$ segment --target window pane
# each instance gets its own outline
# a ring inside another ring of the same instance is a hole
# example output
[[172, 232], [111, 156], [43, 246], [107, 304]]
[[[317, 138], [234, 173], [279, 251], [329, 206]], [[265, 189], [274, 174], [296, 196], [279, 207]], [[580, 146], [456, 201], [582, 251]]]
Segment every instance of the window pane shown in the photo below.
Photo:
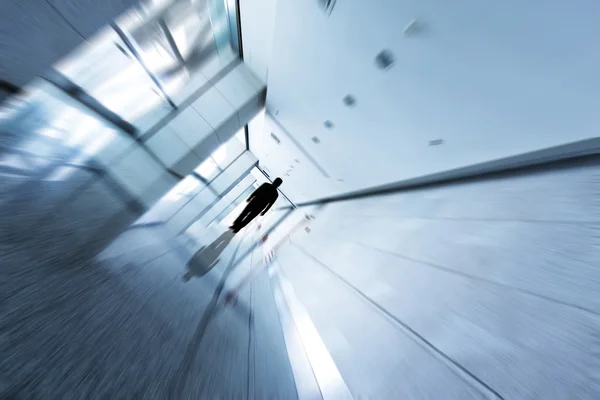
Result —
[[234, 214], [234, 211], [241, 212], [241, 206], [239, 211], [235, 209], [241, 204], [252, 194], [255, 189], [255, 185], [254, 184], [249, 187], [239, 196], [224, 210], [218, 215], [214, 222], [219, 223], [229, 216], [231, 220], [238, 216], [236, 212], [234, 217], [230, 214]]
[[131, 36], [145, 64], [159, 80], [167, 93], [177, 105], [194, 92], [216, 73], [215, 67], [224, 66], [238, 56], [231, 44], [239, 39], [233, 36], [229, 28], [230, 20], [224, 0], [197, 1], [189, 0], [177, 0], [161, 7], [151, 4], [119, 20], [119, 26]]
[[82, 88], [106, 107], [142, 130], [149, 128], [165, 116], [172, 110], [140, 63], [127, 50], [125, 45], [114, 31], [110, 28], [106, 28], [91, 42], [57, 65], [56, 69]]
[[202, 162], [194, 171], [202, 177], [208, 181], [212, 180], [218, 175], [221, 170], [214, 160], [210, 157]]

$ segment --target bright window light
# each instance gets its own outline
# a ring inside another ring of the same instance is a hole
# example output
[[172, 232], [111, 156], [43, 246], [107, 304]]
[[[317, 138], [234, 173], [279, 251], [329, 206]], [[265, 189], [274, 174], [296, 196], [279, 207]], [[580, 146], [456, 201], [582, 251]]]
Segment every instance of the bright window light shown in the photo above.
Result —
[[196, 190], [200, 185], [198, 181], [195, 178], [188, 176], [174, 187], [171, 191], [170, 190], [164, 198], [171, 201], [176, 201], [183, 197], [191, 197]]
[[214, 174], [218, 171], [218, 166], [212, 158], [208, 158], [199, 165], [195, 170], [197, 173], [206, 179], [211, 179]]
[[227, 148], [226, 144], [222, 144], [211, 156], [218, 166], [221, 163], [226, 160], [227, 152]]

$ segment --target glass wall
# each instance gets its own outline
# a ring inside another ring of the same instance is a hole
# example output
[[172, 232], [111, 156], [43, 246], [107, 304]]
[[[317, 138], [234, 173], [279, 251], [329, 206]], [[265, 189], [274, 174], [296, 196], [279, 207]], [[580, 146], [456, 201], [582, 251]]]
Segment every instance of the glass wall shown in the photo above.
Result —
[[149, 69], [158, 79], [164, 88], [165, 93], [177, 103], [182, 100], [178, 96], [181, 91], [188, 93], [190, 90], [186, 86], [198, 87], [214, 76], [221, 67], [238, 57], [238, 38], [229, 25], [233, 23], [237, 24], [237, 18], [231, 18], [231, 10], [225, 6], [225, 0], [176, 0], [168, 2], [148, 2], [143, 6], [132, 10], [117, 23], [131, 39]]
[[228, 206], [218, 215], [212, 223], [218, 224], [224, 221], [224, 224], [230, 223], [228, 224], [231, 225], [237, 216], [242, 210], [245, 205], [245, 201], [254, 191], [257, 187], [256, 182], [247, 188]]
[[232, 20], [223, 0], [149, 0], [128, 11], [113, 24], [103, 29], [89, 42], [58, 63], [55, 68], [110, 110], [143, 131], [153, 126], [239, 56], [236, 51], [238, 38], [228, 26], [232, 23], [237, 23], [237, 18]]
[[89, 159], [94, 158], [99, 162], [109, 163], [132, 142], [126, 135], [82, 106], [51, 84], [41, 81], [37, 81], [27, 87], [21, 95], [3, 104], [0, 108], [0, 134], [2, 138], [0, 145], [0, 164], [25, 173], [26, 168], [40, 172], [45, 165], [49, 167], [71, 164], [89, 164]]
[[167, 115], [173, 109], [169, 104], [166, 96], [162, 93], [142, 66], [128, 50], [126, 45], [112, 28], [108, 27], [102, 30], [92, 42], [55, 66], [57, 70], [80, 87], [107, 108], [117, 114], [123, 119], [132, 123], [140, 130], [148, 129]]
[[201, 176], [204, 180], [210, 181], [214, 179], [241, 155], [246, 150], [245, 143], [244, 134], [244, 128], [243, 128], [224, 144], [222, 145], [205, 160], [195, 169], [195, 173]]

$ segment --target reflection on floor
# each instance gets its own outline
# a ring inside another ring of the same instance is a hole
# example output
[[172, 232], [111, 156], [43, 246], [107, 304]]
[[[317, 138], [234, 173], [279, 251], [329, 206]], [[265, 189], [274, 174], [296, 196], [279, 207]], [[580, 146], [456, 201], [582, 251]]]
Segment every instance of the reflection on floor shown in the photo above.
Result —
[[207, 246], [202, 246], [193, 256], [187, 264], [189, 270], [184, 276], [184, 281], [189, 281], [193, 276], [202, 277], [212, 269], [220, 260], [220, 256], [233, 239], [235, 235], [232, 231], [227, 230], [222, 234], [213, 242]]

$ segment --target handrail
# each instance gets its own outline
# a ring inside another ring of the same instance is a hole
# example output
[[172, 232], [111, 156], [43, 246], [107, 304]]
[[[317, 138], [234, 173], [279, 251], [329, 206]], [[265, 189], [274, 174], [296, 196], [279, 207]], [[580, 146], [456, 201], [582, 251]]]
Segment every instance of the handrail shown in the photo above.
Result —
[[[295, 204], [295, 208], [312, 206], [379, 196], [420, 189], [464, 182], [480, 180], [485, 180], [517, 173], [534, 173], [557, 168], [564, 168], [575, 162], [598, 162], [600, 153], [600, 138], [593, 138], [523, 154], [490, 161], [478, 164], [383, 185]], [[277, 208], [279, 210], [293, 209], [289, 206]]]

